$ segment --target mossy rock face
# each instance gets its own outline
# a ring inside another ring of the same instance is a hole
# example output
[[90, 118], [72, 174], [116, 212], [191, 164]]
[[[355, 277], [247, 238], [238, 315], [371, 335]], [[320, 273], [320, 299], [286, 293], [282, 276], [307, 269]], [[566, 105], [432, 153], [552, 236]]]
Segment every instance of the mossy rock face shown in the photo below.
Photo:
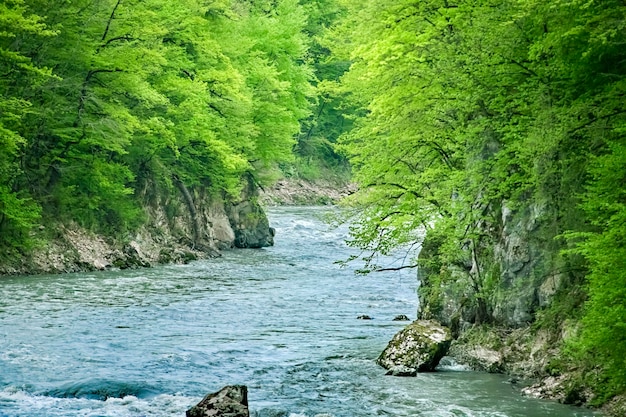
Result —
[[[452, 340], [452, 336], [450, 330], [434, 320], [416, 320], [394, 336], [377, 360], [378, 364], [389, 371], [391, 375], [401, 374], [403, 376], [414, 374], [418, 372], [427, 372], [434, 371], [440, 360], [446, 354]], [[399, 373], [393, 371], [399, 369], [403, 371]]]
[[275, 230], [269, 226], [269, 222], [265, 212], [255, 197], [241, 202], [227, 206], [228, 218], [235, 235], [234, 246], [240, 248], [257, 248], [273, 246], [274, 240]]

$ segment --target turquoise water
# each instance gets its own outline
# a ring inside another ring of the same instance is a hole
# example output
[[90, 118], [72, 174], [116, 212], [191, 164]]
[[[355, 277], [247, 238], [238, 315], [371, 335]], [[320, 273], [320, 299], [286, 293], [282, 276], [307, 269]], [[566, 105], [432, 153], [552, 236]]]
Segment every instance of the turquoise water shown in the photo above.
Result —
[[[413, 378], [387, 377], [374, 361], [387, 342], [405, 323], [391, 321], [395, 315], [405, 314], [414, 320], [417, 301], [415, 271], [407, 270], [356, 277], [349, 268], [341, 268], [333, 262], [354, 253], [344, 245], [345, 228], [331, 230], [318, 218], [327, 208], [282, 208], [270, 210], [270, 222], [277, 230], [276, 247], [226, 252], [221, 259], [140, 270], [7, 278], [0, 280], [0, 416], [184, 416], [186, 410], [207, 394], [229, 384], [247, 384], [252, 416], [292, 417], [301, 416], [407, 416], [546, 417], [593, 416], [589, 411], [522, 397], [502, 376], [462, 371], [455, 367]], [[355, 319], [364, 313], [374, 318], [369, 321]]]

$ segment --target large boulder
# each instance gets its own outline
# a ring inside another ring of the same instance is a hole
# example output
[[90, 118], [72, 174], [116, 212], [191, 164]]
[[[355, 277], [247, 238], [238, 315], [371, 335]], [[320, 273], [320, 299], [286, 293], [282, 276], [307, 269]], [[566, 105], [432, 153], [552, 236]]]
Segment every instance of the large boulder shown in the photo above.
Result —
[[378, 364], [389, 371], [388, 375], [403, 376], [415, 376], [417, 372], [427, 372], [434, 371], [440, 360], [446, 354], [452, 340], [452, 335], [448, 328], [433, 320], [416, 320], [394, 336], [377, 360]]
[[234, 233], [234, 246], [238, 248], [260, 248], [274, 245], [274, 240], [275, 230], [269, 226], [269, 221], [265, 212], [259, 202], [259, 187], [252, 176], [248, 176], [246, 182], [239, 199], [230, 201], [226, 206], [226, 210], [231, 227]]
[[238, 248], [260, 248], [274, 245], [274, 240], [275, 230], [269, 226], [269, 221], [263, 209], [256, 200], [249, 200], [233, 204], [228, 208], [228, 212], [230, 223], [235, 235], [234, 245]]
[[236, 385], [234, 386], [227, 386], [223, 388], [218, 392], [209, 394], [195, 406], [186, 411], [186, 417], [249, 417], [247, 393], [247, 387], [242, 385]]

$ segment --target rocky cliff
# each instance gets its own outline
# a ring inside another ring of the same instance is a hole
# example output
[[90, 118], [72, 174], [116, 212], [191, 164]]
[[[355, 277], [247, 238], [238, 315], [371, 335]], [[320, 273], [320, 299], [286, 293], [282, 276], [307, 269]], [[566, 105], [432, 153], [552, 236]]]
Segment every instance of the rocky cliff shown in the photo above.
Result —
[[550, 199], [535, 198], [515, 207], [505, 202], [498, 207], [492, 208], [492, 215], [481, 226], [482, 240], [479, 249], [469, 244], [461, 245], [456, 262], [447, 264], [441, 255], [440, 239], [435, 232], [426, 236], [420, 256], [419, 280], [420, 319], [434, 319], [451, 328], [455, 338], [448, 353], [459, 362], [481, 371], [506, 373], [521, 378], [540, 381], [534, 390], [528, 390], [528, 394], [557, 400], [567, 403], [585, 403], [593, 393], [583, 393], [584, 388], [575, 384], [571, 372], [560, 357], [562, 344], [575, 330], [575, 322], [566, 318], [583, 303], [580, 291], [584, 268], [580, 261], [564, 252], [566, 242], [558, 238], [563, 226], [562, 214]]
[[324, 180], [310, 181], [301, 179], [289, 178], [283, 178], [271, 186], [265, 189], [260, 191], [260, 200], [264, 206], [301, 206], [330, 205], [339, 203], [342, 199], [355, 192], [357, 188], [356, 184], [338, 180]]
[[[481, 251], [471, 252], [468, 244], [458, 249], [461, 261], [451, 265], [443, 265], [438, 259], [440, 248], [436, 235], [427, 235], [420, 256], [419, 278], [422, 284], [420, 290], [420, 317], [427, 319], [434, 318], [455, 329], [463, 330], [477, 324], [487, 323], [509, 328], [525, 327], [535, 321], [537, 312], [549, 306], [558, 291], [580, 278], [580, 270], [561, 252], [563, 245], [555, 239], [559, 232], [556, 222], [557, 212], [546, 202], [536, 202], [513, 210], [505, 203], [498, 207], [491, 223], [484, 222], [482, 233], [489, 237], [483, 240]], [[478, 314], [479, 303], [475, 299], [481, 299], [485, 311]], [[447, 276], [441, 277], [441, 269], [445, 269]]]
[[74, 223], [61, 224], [53, 220], [40, 226], [34, 233], [40, 243], [28, 253], [5, 255], [0, 263], [0, 275], [54, 273], [121, 268], [145, 267], [169, 263], [183, 263], [196, 259], [219, 256], [221, 250], [233, 248], [257, 248], [273, 245], [274, 230], [270, 228], [265, 212], [259, 204], [257, 188], [249, 180], [238, 198], [212, 194], [202, 187], [188, 187], [177, 178], [173, 178], [173, 189], [166, 192], [153, 183], [147, 182], [136, 193], [144, 212], [145, 222], [132, 233], [122, 236], [107, 236], [90, 231]]

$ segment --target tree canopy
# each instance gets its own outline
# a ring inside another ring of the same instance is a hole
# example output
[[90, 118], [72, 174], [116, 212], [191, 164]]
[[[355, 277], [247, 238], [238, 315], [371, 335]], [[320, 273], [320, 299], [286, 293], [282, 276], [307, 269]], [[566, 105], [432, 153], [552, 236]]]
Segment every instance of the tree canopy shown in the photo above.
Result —
[[131, 0], [52, 2], [41, 0], [4, 1], [0, 8], [0, 49], [2, 60], [0, 132], [2, 136], [0, 203], [0, 238], [3, 244], [23, 245], [29, 228], [38, 222], [41, 214], [77, 221], [86, 227], [124, 231], [141, 222], [141, 212], [134, 194], [148, 182], [170, 189], [173, 181], [182, 181], [188, 186], [201, 185], [215, 193], [238, 194], [243, 173], [250, 173], [260, 181], [271, 176], [278, 163], [294, 160], [292, 151], [300, 130], [300, 121], [309, 117], [313, 94], [313, 73], [307, 62], [308, 39], [304, 31], [307, 21], [304, 9], [296, 0], [280, 0], [264, 4], [241, 0], [137, 1]]

